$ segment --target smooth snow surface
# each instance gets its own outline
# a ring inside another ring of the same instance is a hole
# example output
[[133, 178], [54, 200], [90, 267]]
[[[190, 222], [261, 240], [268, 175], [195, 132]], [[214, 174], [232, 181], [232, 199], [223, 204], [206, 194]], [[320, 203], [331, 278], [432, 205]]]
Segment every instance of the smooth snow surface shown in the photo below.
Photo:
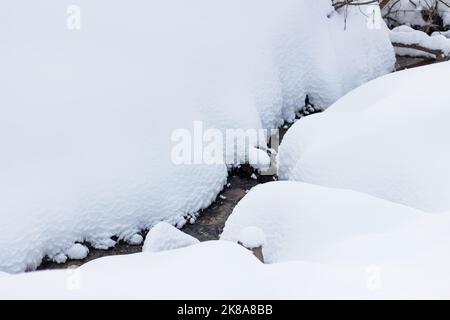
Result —
[[[447, 275], [450, 265], [447, 260], [442, 260], [426, 271], [422, 267], [422, 263], [406, 262], [406, 265], [387, 262], [380, 265], [362, 265], [338, 262], [322, 264], [299, 261], [264, 265], [248, 250], [239, 245], [224, 241], [212, 241], [181, 249], [156, 253], [142, 253], [124, 256], [114, 256], [95, 260], [76, 269], [29, 273], [17, 275], [0, 275], [0, 299], [7, 299], [163, 299], [368, 299], [418, 299], [449, 298], [450, 281]], [[448, 237], [448, 233], [441, 230], [440, 237]], [[416, 255], [416, 260], [422, 258]], [[186, 271], [180, 273], [180, 268]]]
[[199, 240], [181, 231], [169, 224], [162, 221], [152, 228], [147, 235], [143, 247], [143, 252], [156, 252], [181, 248], [193, 245], [199, 243]]
[[337, 102], [324, 113], [311, 116], [300, 120], [288, 131], [280, 147], [279, 156], [279, 178], [286, 180], [296, 180], [330, 187], [351, 189], [429, 212], [441, 212], [450, 210], [450, 127], [447, 122], [450, 117], [450, 95], [446, 94], [446, 84], [450, 69], [449, 62], [391, 74], [373, 81], [351, 92]]
[[272, 128], [294, 118], [296, 110], [303, 106], [307, 94], [315, 105], [325, 108], [351, 89], [371, 79], [391, 71], [394, 65], [394, 55], [385, 26], [378, 30], [368, 30], [366, 18], [357, 8], [343, 13], [334, 12], [328, 0], [241, 1], [237, 0], [169, 0], [165, 1], [83, 0], [75, 1], [81, 13], [80, 30], [69, 30], [67, 26], [69, 1], [2, 0], [0, 4], [0, 107], [0, 271], [17, 272], [36, 268], [44, 256], [61, 257], [74, 243], [87, 241], [97, 248], [106, 248], [114, 244], [111, 237], [127, 241], [138, 232], [163, 221], [179, 226], [186, 222], [185, 218], [210, 205], [226, 182], [227, 168], [225, 164], [174, 165], [171, 158], [175, 128], [193, 131], [193, 121], [202, 121], [204, 129], [253, 128]]
[[[274, 182], [257, 186], [240, 201], [227, 221], [221, 239], [235, 242], [241, 239], [241, 229], [256, 226], [263, 231], [267, 239], [263, 248], [265, 260], [270, 263], [297, 260], [320, 262], [329, 262], [329, 253], [322, 253], [331, 245], [352, 237], [353, 238], [370, 234], [380, 234], [395, 231], [412, 221], [421, 217], [425, 214], [417, 210], [372, 197], [358, 192], [328, 188], [297, 182]], [[350, 258], [355, 259], [359, 256], [343, 250], [341, 254], [348, 254]]]

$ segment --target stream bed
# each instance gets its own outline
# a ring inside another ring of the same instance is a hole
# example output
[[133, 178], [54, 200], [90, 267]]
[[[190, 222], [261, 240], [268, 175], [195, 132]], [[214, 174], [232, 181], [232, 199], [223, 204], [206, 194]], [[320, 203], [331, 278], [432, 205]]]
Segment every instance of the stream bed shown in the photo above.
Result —
[[[209, 207], [202, 211], [196, 220], [193, 224], [188, 223], [180, 230], [202, 241], [218, 240], [226, 221], [239, 201], [244, 197], [249, 190], [257, 185], [277, 180], [277, 176], [270, 176], [258, 175], [249, 165], [244, 165], [239, 168], [234, 169], [229, 173], [227, 185], [214, 202]], [[131, 245], [122, 241], [118, 241], [115, 247], [108, 250], [100, 250], [90, 247], [88, 243], [84, 243], [89, 247], [90, 252], [86, 258], [81, 260], [69, 260], [63, 264], [58, 264], [45, 257], [38, 270], [58, 269], [76, 267], [98, 258], [106, 256], [130, 254], [141, 252], [143, 244], [139, 245]], [[401, 70], [427, 64], [434, 63], [427, 60], [408, 57], [398, 57], [397, 62], [396, 69]], [[285, 124], [280, 130], [280, 142], [291, 124]], [[148, 231], [141, 231], [144, 238]]]

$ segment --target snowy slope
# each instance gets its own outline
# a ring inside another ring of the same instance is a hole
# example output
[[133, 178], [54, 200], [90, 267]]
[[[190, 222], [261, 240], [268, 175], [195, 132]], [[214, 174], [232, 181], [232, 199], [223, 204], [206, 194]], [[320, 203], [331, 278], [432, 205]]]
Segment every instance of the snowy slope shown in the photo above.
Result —
[[[239, 239], [241, 230], [248, 227], [255, 226], [263, 230], [267, 240], [263, 250], [266, 261], [270, 263], [297, 260], [320, 262], [330, 262], [330, 255], [327, 249], [338, 242], [372, 234], [384, 234], [397, 231], [407, 224], [427, 215], [420, 211], [372, 197], [358, 192], [328, 188], [297, 182], [274, 182], [255, 187], [244, 199], [240, 201], [227, 221], [221, 239], [235, 241]], [[339, 253], [353, 259], [358, 259], [359, 255], [349, 251], [343, 250]], [[411, 246], [419, 242], [410, 240]], [[335, 257], [340, 254], [335, 252]]]
[[377, 79], [351, 92], [337, 102], [324, 113], [303, 119], [294, 125], [286, 135], [280, 148], [279, 159], [279, 175], [281, 179], [301, 181], [331, 187], [349, 189], [367, 193], [381, 198], [431, 212], [441, 212], [450, 210], [450, 144], [449, 140], [450, 96], [445, 88], [450, 68], [450, 63], [442, 63], [436, 65], [400, 72]]
[[[324, 283], [332, 284], [341, 281], [348, 283], [336, 297], [345, 297], [349, 295], [355, 298], [367, 298], [365, 291], [353, 291], [352, 281], [367, 281], [367, 287], [376, 297], [390, 297], [395, 292], [394, 296], [402, 298], [422, 297], [426, 298], [450, 296], [447, 271], [450, 261], [449, 244], [450, 212], [439, 214], [430, 214], [353, 191], [323, 187], [297, 182], [273, 182], [256, 187], [238, 204], [226, 224], [221, 240], [237, 241], [240, 231], [251, 226], [255, 226], [263, 230], [267, 238], [263, 250], [266, 261], [276, 264], [285, 261], [302, 261], [312, 263], [320, 263], [321, 267], [333, 272], [334, 276], [323, 274], [323, 279], [313, 278], [322, 271], [316, 264], [312, 269], [304, 272], [311, 276], [316, 286], [322, 288], [320, 293], [327, 297], [329, 288], [324, 288]], [[297, 272], [289, 271], [285, 276], [292, 279], [302, 272], [300, 268]], [[309, 290], [299, 286], [296, 291], [299, 294]], [[366, 277], [361, 273], [365, 271]]]
[[81, 14], [81, 30], [67, 30], [66, 11], [73, 1], [2, 0], [0, 6], [0, 153], [0, 270], [14, 272], [34, 269], [45, 255], [61, 260], [75, 242], [89, 241], [96, 248], [110, 247], [113, 234], [131, 242], [137, 231], [163, 221], [182, 226], [185, 216], [208, 206], [225, 184], [227, 172], [226, 165], [176, 165], [171, 161], [172, 135], [175, 129], [183, 128], [192, 131], [193, 120], [202, 120], [205, 128], [272, 128], [293, 117], [295, 109], [302, 107], [307, 93], [318, 106], [325, 108], [349, 90], [392, 69], [394, 57], [386, 29], [367, 30], [365, 17], [357, 10], [351, 10], [347, 17], [347, 28], [344, 32], [344, 14], [332, 11], [328, 0], [239, 1], [235, 0], [149, 1], [137, 0], [132, 3], [118, 0], [77, 1]]
[[449, 298], [448, 261], [442, 261], [439, 267], [429, 268], [426, 273], [420, 265], [410, 264], [406, 269], [404, 265], [387, 264], [377, 266], [362, 266], [346, 263], [335, 263], [321, 264], [297, 261], [288, 263], [262, 264], [247, 250], [240, 246], [226, 241], [213, 241], [186, 248], [158, 253], [143, 253], [125, 256], [116, 256], [98, 259], [77, 269], [40, 272], [0, 276], [0, 299], [205, 299], [394, 299]]

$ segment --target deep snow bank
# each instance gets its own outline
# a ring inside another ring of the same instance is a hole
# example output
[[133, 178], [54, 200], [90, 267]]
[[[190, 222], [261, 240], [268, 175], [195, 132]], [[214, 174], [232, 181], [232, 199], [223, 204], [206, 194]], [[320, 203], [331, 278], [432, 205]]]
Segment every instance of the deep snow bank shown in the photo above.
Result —
[[370, 30], [366, 28], [366, 18], [357, 10], [351, 10], [347, 17], [347, 27], [344, 32], [344, 15], [333, 11], [328, 0], [239, 1], [235, 0], [150, 1], [88, 0], [75, 1], [81, 15], [80, 30], [67, 30], [66, 18], [73, 24], [73, 6], [66, 17], [67, 9], [74, 1], [3, 0], [0, 5], [0, 153], [0, 270], [17, 272], [35, 268], [46, 254], [64, 261], [65, 252], [77, 241], [89, 241], [94, 247], [106, 248], [114, 244], [110, 237], [117, 234], [120, 239], [133, 240], [138, 229], [147, 228], [160, 221], [183, 225], [185, 216], [209, 205], [224, 185], [227, 173], [226, 165], [176, 165], [171, 161], [172, 133], [179, 128], [192, 129], [193, 120], [202, 120], [205, 128], [272, 128], [293, 117], [295, 109], [303, 106], [307, 93], [316, 105], [326, 107], [347, 91], [368, 80], [390, 71], [395, 60], [386, 29]]
[[[328, 188], [297, 182], [274, 182], [255, 187], [237, 205], [226, 223], [221, 239], [237, 241], [242, 229], [253, 226], [259, 227], [267, 237], [263, 250], [266, 261], [270, 263], [294, 260], [321, 262], [331, 262], [330, 255], [327, 248], [348, 238], [353, 239], [372, 234], [384, 234], [396, 231], [407, 224], [426, 215], [420, 211], [372, 197], [358, 192]], [[359, 259], [359, 253], [343, 250], [339, 253], [350, 259]], [[411, 241], [413, 247], [417, 241]], [[336, 251], [333, 255], [339, 255]]]
[[337, 102], [323, 114], [315, 115], [301, 120], [290, 129], [284, 139], [279, 151], [279, 175], [281, 179], [302, 181], [325, 186], [355, 190], [423, 210], [433, 212], [448, 211], [450, 207], [450, 141], [450, 127], [447, 122], [450, 117], [450, 95], [446, 93], [446, 83], [450, 69], [450, 63], [442, 63], [431, 66], [396, 73], [375, 80], [351, 92]]
[[[362, 298], [367, 297], [367, 292], [355, 290], [352, 284], [366, 281], [367, 289], [376, 297], [393, 298], [412, 298], [421, 296], [427, 298], [449, 296], [447, 269], [450, 264], [450, 254], [448, 250], [450, 239], [447, 231], [450, 227], [450, 213], [430, 214], [353, 191], [328, 188], [297, 182], [274, 182], [256, 187], [240, 202], [227, 222], [221, 239], [235, 241], [239, 236], [239, 231], [250, 226], [256, 226], [262, 229], [267, 237], [263, 250], [265, 259], [276, 264], [283, 261], [304, 261], [321, 264], [322, 269], [315, 265], [309, 270], [304, 271], [318, 287], [322, 288], [321, 295], [328, 296], [329, 289], [321, 286], [327, 282], [333, 286], [340, 281], [347, 284], [336, 297], [346, 297]], [[299, 287], [295, 290], [299, 294], [310, 290]], [[285, 277], [296, 279], [289, 270]], [[314, 278], [319, 274], [323, 274], [323, 279]], [[301, 267], [295, 275], [303, 274]], [[366, 278], [360, 273], [364, 270]]]
[[225, 241], [213, 241], [186, 248], [158, 253], [143, 253], [131, 255], [102, 258], [91, 262], [77, 269], [28, 273], [17, 275], [0, 275], [0, 298], [6, 299], [192, 299], [366, 299], [414, 299], [449, 298], [448, 261], [443, 260], [425, 272], [421, 266], [413, 263], [405, 265], [385, 263], [379, 266], [344, 263], [319, 264], [300, 261], [267, 265], [262, 264], [249, 251], [238, 245]]

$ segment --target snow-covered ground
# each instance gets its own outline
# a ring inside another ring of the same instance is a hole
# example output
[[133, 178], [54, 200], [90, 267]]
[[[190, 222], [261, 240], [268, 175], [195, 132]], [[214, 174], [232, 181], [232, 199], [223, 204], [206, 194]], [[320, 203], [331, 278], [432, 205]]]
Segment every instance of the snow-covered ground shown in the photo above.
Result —
[[328, 188], [297, 182], [283, 181], [270, 183], [257, 186], [242, 200], [238, 204], [226, 224], [221, 239], [237, 242], [242, 229], [253, 226], [260, 228], [265, 234], [267, 239], [264, 251], [265, 260], [270, 263], [298, 260], [320, 262], [329, 262], [328, 251], [324, 256], [323, 251], [330, 246], [348, 238], [363, 236], [369, 234], [383, 234], [398, 230], [402, 226], [425, 215], [423, 212], [404, 206], [381, 200], [365, 194], [352, 191]]
[[441, 212], [450, 210], [450, 150], [449, 146], [450, 128], [447, 120], [450, 116], [450, 95], [446, 94], [445, 84], [450, 70], [450, 63], [446, 62], [426, 67], [398, 72], [375, 80], [353, 91], [338, 101], [324, 113], [311, 116], [297, 122], [287, 133], [280, 147], [279, 158], [279, 175], [281, 179], [301, 181], [330, 187], [351, 189], [429, 212]]
[[[163, 223], [148, 240], [161, 235], [161, 229], [168, 228], [167, 237], [159, 241], [167, 251], [99, 259], [74, 270], [50, 271], [13, 275], [0, 275], [0, 298], [112, 298], [199, 299], [310, 299], [314, 298], [367, 299], [425, 299], [450, 298], [450, 279], [447, 274], [450, 267], [450, 204], [448, 199], [450, 171], [449, 128], [446, 124], [450, 102], [443, 87], [450, 68], [449, 62], [389, 75], [373, 81], [351, 92], [323, 113], [302, 119], [289, 130], [280, 150], [280, 176], [294, 181], [273, 182], [253, 188], [237, 206], [227, 222], [221, 240], [198, 244]], [[262, 264], [250, 251], [235, 243], [239, 241], [255, 246], [262, 245], [266, 264]]]
[[[423, 269], [423, 263], [416, 265], [414, 260], [403, 264], [386, 260], [380, 265], [371, 265], [339, 261], [321, 264], [303, 261], [296, 261], [272, 264], [263, 264], [248, 250], [234, 243], [226, 241], [212, 241], [185, 248], [155, 253], [146, 252], [127, 256], [113, 256], [99, 259], [88, 263], [77, 269], [39, 272], [5, 276], [0, 275], [0, 298], [5, 299], [204, 299], [311, 299], [324, 298], [373, 299], [400, 298], [404, 299], [435, 298], [449, 298], [448, 290], [450, 283], [447, 273], [449, 265], [448, 260], [432, 261], [431, 268]], [[371, 238], [361, 239], [361, 247], [350, 247], [349, 252], [354, 254], [358, 250], [370, 255], [372, 247], [364, 251]], [[402, 251], [398, 251], [401, 258], [407, 256]], [[351, 244], [356, 245], [358, 239], [353, 239]], [[385, 248], [389, 249], [390, 240]]]
[[[58, 1], [4, 0], [0, 2], [0, 88], [0, 267], [1, 271], [16, 272], [35, 269], [45, 255], [63, 262], [68, 255], [81, 257], [87, 253], [77, 242], [89, 241], [95, 248], [107, 248], [114, 245], [111, 236], [134, 243], [141, 241], [137, 232], [163, 221], [182, 226], [188, 216], [209, 205], [226, 182], [227, 168], [225, 164], [174, 165], [171, 158], [173, 130], [183, 128], [192, 131], [193, 121], [200, 120], [206, 128], [272, 128], [294, 118], [295, 110], [302, 107], [307, 94], [316, 106], [325, 108], [348, 91], [369, 80], [391, 71], [394, 64], [394, 55], [386, 28], [368, 30], [366, 18], [356, 7], [342, 13], [334, 12], [328, 0], [239, 1], [235, 0], [150, 1], [96, 0]], [[252, 145], [265, 145], [265, 141], [251, 141]], [[239, 162], [247, 160], [240, 154]]]

